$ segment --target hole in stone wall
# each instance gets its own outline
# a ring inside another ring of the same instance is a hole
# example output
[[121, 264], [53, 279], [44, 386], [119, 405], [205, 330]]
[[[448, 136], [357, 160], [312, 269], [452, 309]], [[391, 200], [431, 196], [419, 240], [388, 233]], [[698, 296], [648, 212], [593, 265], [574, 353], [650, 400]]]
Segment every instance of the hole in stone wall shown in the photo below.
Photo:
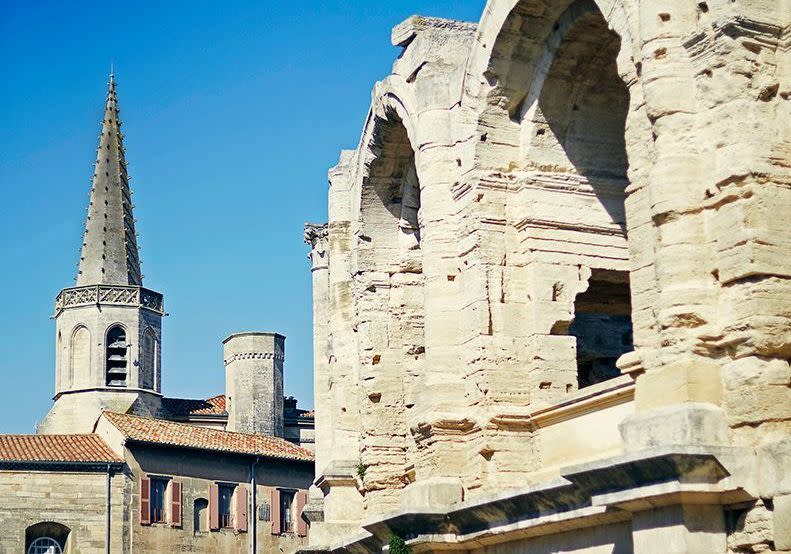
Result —
[[594, 269], [590, 278], [588, 289], [576, 297], [574, 305], [575, 317], [567, 333], [577, 338], [577, 358], [578, 384], [581, 388], [619, 376], [620, 372], [615, 364], [618, 358], [625, 353], [633, 350], [630, 292], [628, 272]]

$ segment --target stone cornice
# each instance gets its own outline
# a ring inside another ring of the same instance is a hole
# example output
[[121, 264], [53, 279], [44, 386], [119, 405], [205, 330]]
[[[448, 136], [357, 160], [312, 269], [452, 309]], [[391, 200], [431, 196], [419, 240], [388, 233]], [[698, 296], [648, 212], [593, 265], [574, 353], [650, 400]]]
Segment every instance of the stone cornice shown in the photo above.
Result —
[[512, 535], [520, 537], [538, 536], [590, 526], [629, 520], [629, 510], [641, 510], [655, 502], [659, 505], [670, 505], [694, 498], [698, 503], [725, 504], [752, 499], [748, 492], [724, 480], [729, 474], [721, 460], [721, 456], [740, 455], [738, 449], [714, 449], [680, 446], [655, 448], [616, 457], [565, 468], [559, 477], [521, 489], [502, 492], [457, 504], [448, 509], [422, 509], [406, 508], [363, 523], [363, 527], [370, 535], [351, 537], [339, 544], [326, 548], [326, 552], [363, 552], [378, 551], [392, 535], [403, 537], [415, 552], [435, 551], [449, 544], [468, 545], [495, 535], [500, 539]]
[[95, 305], [127, 306], [149, 310], [164, 315], [164, 299], [162, 294], [140, 286], [110, 285], [89, 285], [91, 286], [74, 287], [63, 289], [56, 298], [55, 305], [55, 313], [56, 317], [65, 309]]
[[233, 362], [241, 360], [249, 360], [253, 359], [258, 360], [272, 359], [278, 361], [284, 361], [284, 355], [271, 352], [257, 351], [251, 351], [247, 352], [238, 352], [231, 355], [226, 359], [224, 359], [224, 365], [227, 365]]

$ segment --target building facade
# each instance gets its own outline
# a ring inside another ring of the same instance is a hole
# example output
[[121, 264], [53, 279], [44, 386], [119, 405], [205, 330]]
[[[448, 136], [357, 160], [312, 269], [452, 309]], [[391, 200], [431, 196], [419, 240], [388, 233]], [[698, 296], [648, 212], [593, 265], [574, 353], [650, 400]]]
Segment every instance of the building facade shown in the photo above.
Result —
[[161, 387], [162, 318], [165, 314], [163, 295], [143, 286], [115, 81], [111, 74], [96, 159], [76, 285], [62, 290], [55, 302], [56, 342], [55, 393], [53, 407], [33, 435], [0, 435], [0, 554], [67, 554], [161, 552], [245, 553], [250, 552], [293, 552], [307, 544], [307, 523], [302, 513], [313, 476], [313, 413], [297, 408], [297, 400], [283, 395], [285, 337], [275, 332], [235, 332], [223, 341], [226, 392], [208, 399], [164, 398]]
[[339, 164], [329, 171], [329, 223], [305, 226], [313, 275], [316, 445], [316, 474], [307, 509], [312, 552], [380, 552], [388, 545], [404, 543], [414, 552], [457, 551], [476, 553], [544, 552], [729, 553], [791, 550], [791, 243], [790, 26], [788, 6], [782, 2], [637, 2], [626, 0], [489, 0], [478, 24], [416, 16], [393, 28], [392, 43], [402, 49], [390, 76], [376, 84], [358, 148], [341, 153]]

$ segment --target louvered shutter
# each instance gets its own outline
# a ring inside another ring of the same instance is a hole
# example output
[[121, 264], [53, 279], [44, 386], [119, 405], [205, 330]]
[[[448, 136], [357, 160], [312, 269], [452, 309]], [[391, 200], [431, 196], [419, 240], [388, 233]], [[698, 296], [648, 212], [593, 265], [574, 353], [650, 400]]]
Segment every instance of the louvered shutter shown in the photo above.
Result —
[[270, 491], [270, 498], [271, 530], [271, 534], [276, 535], [281, 535], [280, 501], [280, 492], [277, 488]]
[[141, 475], [140, 480], [140, 519], [141, 525], [150, 525], [151, 521], [151, 500], [150, 496], [151, 492], [150, 479]]
[[236, 502], [235, 527], [237, 531], [243, 532], [247, 532], [248, 528], [248, 498], [247, 489], [243, 486], [239, 485], [236, 490]]
[[219, 488], [217, 484], [209, 484], [209, 524], [210, 530], [215, 531], [220, 528], [219, 515]]
[[307, 536], [308, 529], [307, 522], [303, 519], [302, 514], [304, 508], [307, 502], [307, 495], [306, 491], [298, 491], [296, 494], [295, 504], [296, 502], [296, 517], [297, 521], [296, 526], [297, 535], [302, 537]]
[[171, 525], [174, 527], [182, 527], [182, 486], [181, 482], [173, 480], [171, 483], [171, 502], [170, 507]]

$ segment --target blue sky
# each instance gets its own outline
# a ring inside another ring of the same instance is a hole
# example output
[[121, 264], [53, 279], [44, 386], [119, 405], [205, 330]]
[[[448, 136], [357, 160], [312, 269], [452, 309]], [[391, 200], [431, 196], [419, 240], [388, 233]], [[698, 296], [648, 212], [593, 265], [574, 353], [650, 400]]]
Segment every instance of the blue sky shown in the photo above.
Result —
[[286, 393], [296, 395], [304, 405], [312, 406], [312, 346], [310, 273], [301, 231], [304, 221], [326, 221], [326, 170], [337, 162], [339, 149], [356, 147], [375, 81], [387, 75], [399, 50], [389, 45], [390, 28], [413, 13], [478, 21], [485, 0], [154, 2], [0, 2], [0, 188], [3, 208], [0, 217], [0, 283], [2, 310], [0, 321], [0, 433], [30, 433], [50, 408], [54, 384], [54, 323], [49, 319], [58, 290], [73, 285], [110, 62], [114, 63], [147, 286], [164, 293], [169, 314], [163, 330], [163, 390], [168, 396], [207, 397], [224, 391], [221, 340], [235, 330], [271, 330], [286, 334]]

